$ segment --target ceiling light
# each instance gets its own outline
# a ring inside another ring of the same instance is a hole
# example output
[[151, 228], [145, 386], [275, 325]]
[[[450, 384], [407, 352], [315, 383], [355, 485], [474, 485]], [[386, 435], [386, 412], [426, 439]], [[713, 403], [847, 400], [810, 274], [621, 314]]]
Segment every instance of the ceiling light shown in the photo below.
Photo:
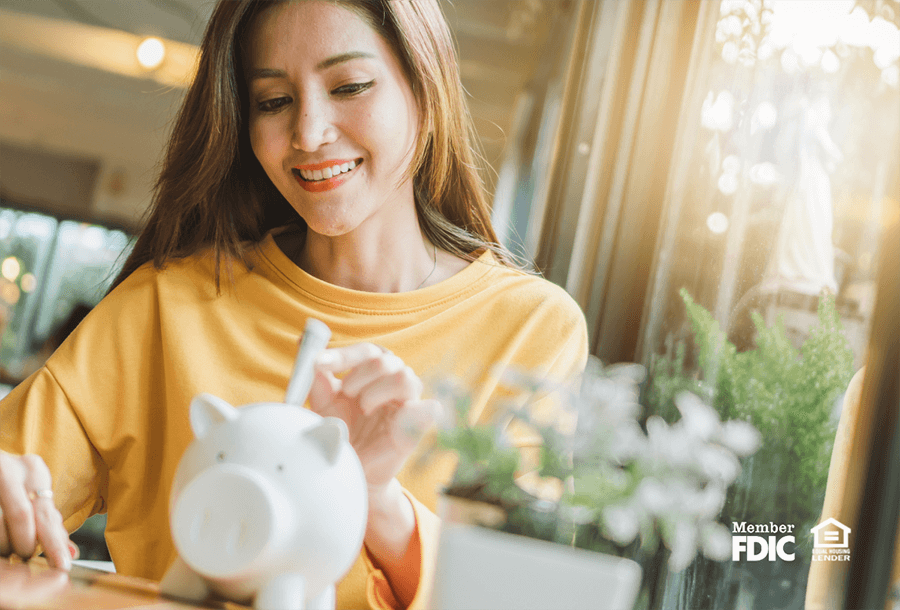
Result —
[[153, 69], [159, 66], [163, 61], [165, 54], [165, 48], [161, 40], [152, 37], [144, 39], [137, 49], [137, 58], [139, 63], [146, 69]]

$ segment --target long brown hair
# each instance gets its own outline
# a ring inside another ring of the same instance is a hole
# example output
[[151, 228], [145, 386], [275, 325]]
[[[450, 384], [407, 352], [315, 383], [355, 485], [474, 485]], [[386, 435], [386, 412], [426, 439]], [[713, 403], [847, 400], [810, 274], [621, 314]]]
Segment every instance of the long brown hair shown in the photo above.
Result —
[[[223, 261], [239, 260], [248, 265], [248, 254], [271, 228], [302, 220], [268, 178], [251, 149], [248, 131], [248, 94], [242, 66], [242, 44], [255, 17], [273, 2], [261, 0], [222, 0], [216, 7], [204, 34], [196, 76], [188, 90], [173, 129], [141, 234], [113, 284], [111, 290], [138, 268], [149, 261], [161, 269], [169, 259], [186, 257], [211, 247], [215, 256], [218, 287]], [[392, 47], [405, 71], [421, 111], [421, 124], [410, 171], [414, 186], [417, 213], [425, 235], [436, 246], [468, 260], [484, 248], [492, 249], [503, 264], [513, 265], [513, 256], [499, 244], [491, 224], [488, 197], [478, 169], [477, 139], [461, 85], [457, 57], [450, 30], [436, 0], [340, 0], [342, 4], [366, 20]]]

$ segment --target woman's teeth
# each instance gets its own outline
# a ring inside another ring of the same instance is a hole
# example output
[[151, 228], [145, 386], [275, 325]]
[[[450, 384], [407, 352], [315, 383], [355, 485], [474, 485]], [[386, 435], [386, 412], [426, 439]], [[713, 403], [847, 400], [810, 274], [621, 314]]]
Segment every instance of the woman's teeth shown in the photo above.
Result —
[[319, 170], [310, 170], [298, 169], [299, 174], [304, 180], [311, 181], [318, 181], [331, 178], [339, 174], [347, 172], [358, 166], [355, 160], [350, 162], [332, 166], [332, 167]]

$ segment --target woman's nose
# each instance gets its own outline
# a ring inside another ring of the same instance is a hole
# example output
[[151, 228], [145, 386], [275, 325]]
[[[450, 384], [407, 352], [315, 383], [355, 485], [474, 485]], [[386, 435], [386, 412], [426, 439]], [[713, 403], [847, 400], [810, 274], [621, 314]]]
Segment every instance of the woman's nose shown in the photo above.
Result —
[[337, 131], [331, 119], [331, 114], [325, 104], [309, 100], [298, 104], [294, 121], [292, 139], [292, 145], [295, 149], [307, 152], [312, 152], [324, 145], [336, 141]]

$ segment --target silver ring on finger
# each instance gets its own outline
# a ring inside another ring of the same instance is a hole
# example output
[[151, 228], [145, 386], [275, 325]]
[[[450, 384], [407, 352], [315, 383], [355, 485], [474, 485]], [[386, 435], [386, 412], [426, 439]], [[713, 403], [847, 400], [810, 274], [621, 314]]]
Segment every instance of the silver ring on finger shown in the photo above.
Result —
[[53, 499], [53, 491], [49, 488], [44, 488], [46, 489], [34, 490], [29, 491], [28, 495], [30, 500], [34, 501], [38, 499]]

